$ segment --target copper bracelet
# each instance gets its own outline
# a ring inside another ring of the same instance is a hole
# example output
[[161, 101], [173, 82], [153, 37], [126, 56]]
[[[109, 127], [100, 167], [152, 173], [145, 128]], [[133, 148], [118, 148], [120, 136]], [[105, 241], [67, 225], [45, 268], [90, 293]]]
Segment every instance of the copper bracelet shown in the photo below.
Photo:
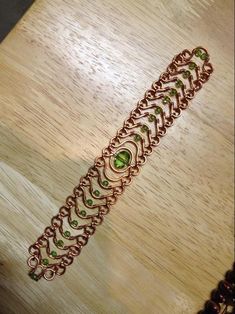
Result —
[[154, 147], [158, 146], [161, 138], [166, 134], [167, 130], [180, 115], [182, 111], [188, 107], [189, 102], [208, 79], [213, 71], [213, 67], [209, 61], [209, 54], [205, 48], [197, 47], [191, 51], [185, 50], [175, 56], [165, 72], [161, 74], [159, 80], [155, 81], [142, 99], [138, 102], [136, 107], [125, 121], [123, 126], [111, 140], [108, 146], [102, 150], [102, 155], [97, 157], [85, 176], [81, 177], [80, 182], [73, 190], [73, 194], [67, 197], [65, 205], [59, 209], [59, 213], [51, 219], [51, 225], [45, 228], [44, 233], [29, 248], [30, 257], [28, 258], [29, 276], [36, 281], [43, 277], [47, 280], [52, 280], [55, 276], [64, 274], [67, 266], [71, 265], [75, 257], [79, 255], [82, 249], [87, 243], [90, 236], [94, 234], [96, 227], [102, 223], [105, 216], [116, 201], [118, 197], [132, 181], [133, 177], [139, 174], [141, 166], [146, 162], [147, 158], [152, 152]]

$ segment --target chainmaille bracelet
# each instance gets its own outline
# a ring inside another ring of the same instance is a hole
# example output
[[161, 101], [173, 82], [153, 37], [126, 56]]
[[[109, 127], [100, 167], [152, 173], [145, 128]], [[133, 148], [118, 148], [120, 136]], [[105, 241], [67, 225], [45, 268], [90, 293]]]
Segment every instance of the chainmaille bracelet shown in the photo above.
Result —
[[123, 126], [111, 140], [108, 146], [102, 150], [102, 156], [97, 157], [85, 176], [81, 177], [80, 182], [73, 190], [73, 194], [67, 197], [65, 205], [60, 208], [58, 214], [51, 219], [51, 225], [45, 228], [44, 233], [29, 248], [28, 266], [30, 267], [29, 275], [32, 279], [38, 281], [41, 277], [51, 281], [55, 276], [64, 274], [67, 266], [71, 265], [75, 257], [79, 255], [82, 249], [87, 243], [90, 236], [94, 234], [96, 227], [102, 223], [105, 216], [116, 201], [118, 197], [132, 181], [133, 177], [139, 174], [141, 166], [146, 162], [147, 158], [152, 152], [154, 147], [158, 146], [161, 138], [166, 134], [167, 130], [180, 115], [182, 110], [187, 108], [189, 102], [208, 79], [213, 71], [207, 50], [201, 47], [197, 47], [191, 51], [185, 50], [175, 56], [165, 72], [161, 74], [159, 80], [154, 82], [151, 87], [145, 94], [144, 98], [138, 102], [136, 107], [125, 121]]

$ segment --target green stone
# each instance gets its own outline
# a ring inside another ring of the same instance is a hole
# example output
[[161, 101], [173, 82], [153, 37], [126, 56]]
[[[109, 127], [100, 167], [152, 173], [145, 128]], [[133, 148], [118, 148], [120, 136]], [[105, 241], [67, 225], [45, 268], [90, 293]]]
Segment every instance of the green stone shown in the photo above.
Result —
[[157, 106], [155, 110], [156, 115], [157, 114], [161, 114], [163, 110], [162, 109], [161, 107]]
[[191, 73], [190, 71], [184, 71], [182, 75], [184, 79], [186, 79], [190, 77]]
[[151, 114], [150, 114], [148, 118], [149, 123], [150, 122], [154, 122], [156, 118], [155, 115]]
[[63, 247], [64, 243], [63, 240], [58, 240], [56, 243], [58, 247]]
[[56, 251], [51, 251], [51, 255], [52, 257], [56, 257], [57, 255]]
[[202, 53], [201, 49], [197, 48], [199, 49], [194, 50], [196, 51], [194, 52], [196, 57], [200, 57]]
[[79, 212], [81, 216], [85, 217], [86, 216], [86, 212], [87, 211], [83, 210]]
[[200, 57], [202, 61], [203, 60], [205, 60], [209, 57], [208, 56], [206, 53], [202, 53]]
[[42, 259], [42, 264], [44, 265], [48, 265], [49, 264], [49, 260], [45, 258], [46, 259]]
[[94, 203], [93, 202], [92, 199], [89, 199], [85, 202], [90, 206]]
[[102, 183], [103, 186], [107, 187], [109, 184], [110, 183], [106, 180], [105, 179]]
[[177, 80], [175, 84], [176, 88], [181, 88], [183, 86], [183, 82], [181, 80]]
[[194, 62], [190, 62], [188, 66], [190, 70], [194, 70], [196, 68], [196, 64]]
[[169, 93], [170, 96], [175, 96], [177, 94], [177, 90], [172, 88]]
[[134, 141], [137, 142], [141, 140], [141, 136], [139, 134], [135, 134], [134, 137]]
[[100, 194], [101, 193], [97, 190], [95, 190], [94, 193], [94, 195], [98, 197]]
[[78, 221], [77, 220], [73, 220], [71, 223], [71, 224], [73, 227], [77, 227], [78, 225]]
[[64, 234], [65, 237], [70, 237], [71, 234], [70, 231], [65, 231]]
[[[149, 129], [147, 125], [143, 125], [140, 130], [141, 130], [142, 133], [147, 132]], [[155, 117], [155, 116], [154, 115], [154, 117]], [[151, 120], [151, 122], [152, 122], [152, 121]]]
[[115, 168], [118, 169], [122, 169], [130, 164], [130, 162], [131, 156], [129, 152], [125, 150], [121, 151], [115, 155], [114, 164]]
[[170, 103], [171, 100], [170, 97], [166, 96], [165, 95], [162, 101], [163, 104], [165, 105], [169, 103]]
[[39, 279], [38, 276], [34, 273], [29, 273], [30, 278], [36, 281], [40, 280]]
[[40, 280], [39, 279], [37, 275], [35, 274], [33, 274], [32, 279], [36, 281]]

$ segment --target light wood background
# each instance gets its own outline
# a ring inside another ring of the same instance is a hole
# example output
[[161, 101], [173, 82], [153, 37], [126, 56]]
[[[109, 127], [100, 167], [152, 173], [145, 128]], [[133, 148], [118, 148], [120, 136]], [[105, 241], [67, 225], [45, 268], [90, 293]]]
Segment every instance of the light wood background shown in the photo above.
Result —
[[[85, 0], [38, 0], [0, 46], [1, 166], [0, 257], [0, 313], [62, 313], [70, 314], [77, 313], [122, 313], [177, 314], [196, 313], [201, 307], [233, 261], [233, 0], [170, 0]], [[173, 56], [185, 48], [191, 49], [200, 44], [209, 50], [215, 71], [209, 81], [197, 95], [191, 106], [174, 125], [145, 165], [140, 174], [119, 200], [72, 266], [68, 268], [65, 275], [50, 282], [43, 280], [34, 283], [27, 275], [28, 268], [26, 264], [28, 246], [38, 237], [91, 164], [108, 142], [144, 93], [166, 68]]]

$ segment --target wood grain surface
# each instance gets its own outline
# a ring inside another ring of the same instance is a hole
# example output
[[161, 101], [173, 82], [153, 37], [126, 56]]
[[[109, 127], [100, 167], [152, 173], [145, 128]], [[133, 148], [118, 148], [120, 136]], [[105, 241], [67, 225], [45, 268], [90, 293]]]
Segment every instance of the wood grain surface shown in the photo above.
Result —
[[[124, 313], [177, 314], [196, 313], [201, 307], [233, 261], [233, 4], [233, 0], [154, 0], [56, 0], [37, 0], [0, 46], [1, 166], [0, 255], [0, 313], [6, 314], [17, 313], [69, 314], [78, 313]], [[51, 282], [43, 280], [35, 282], [28, 278], [26, 261], [29, 247], [44, 230], [79, 180], [121, 126], [124, 120], [144, 93], [166, 68], [173, 56], [186, 48], [191, 49], [199, 45], [208, 49], [215, 70], [210, 80], [196, 96], [191, 105], [176, 122], [160, 145], [151, 156], [139, 175], [113, 208], [110, 213], [64, 276]]]

